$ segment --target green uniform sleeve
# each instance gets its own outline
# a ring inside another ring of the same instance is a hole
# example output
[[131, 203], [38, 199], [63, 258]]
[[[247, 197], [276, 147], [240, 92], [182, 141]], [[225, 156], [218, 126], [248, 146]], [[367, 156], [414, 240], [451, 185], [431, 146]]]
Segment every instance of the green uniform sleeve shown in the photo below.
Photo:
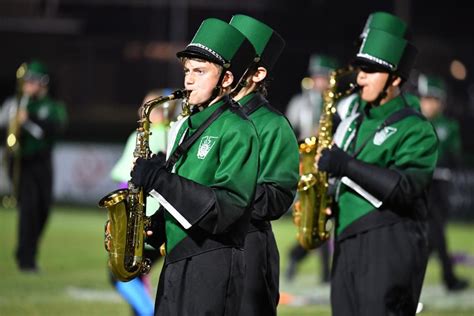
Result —
[[250, 122], [246, 122], [245, 127], [253, 132], [251, 133], [243, 133], [243, 131], [235, 127], [225, 135], [221, 145], [221, 162], [216, 172], [215, 184], [211, 186], [215, 194], [215, 200], [208, 214], [200, 221], [199, 226], [207, 231], [217, 234], [223, 232], [232, 224], [242, 217], [251, 204], [254, 197], [257, 179], [259, 146], [256, 134]]
[[233, 224], [243, 218], [250, 206], [254, 196], [258, 166], [258, 142], [256, 134], [250, 122], [242, 120], [242, 124], [231, 127], [222, 137], [219, 150], [220, 161], [215, 172], [213, 184], [207, 186], [161, 169], [149, 189], [156, 190], [166, 203], [165, 208], [169, 211], [173, 212], [172, 216], [177, 219], [182, 226], [187, 229], [196, 225], [211, 234], [219, 234], [224, 232]]
[[258, 182], [252, 215], [252, 218], [258, 220], [274, 220], [280, 218], [290, 207], [294, 199], [297, 184], [299, 176], [299, 162], [298, 145], [294, 134], [289, 124], [283, 116], [276, 116], [273, 120], [266, 122], [265, 126], [259, 135], [260, 147], [260, 169], [257, 184]]
[[419, 122], [420, 118], [414, 118], [410, 120], [418, 120], [419, 124], [413, 123], [403, 136], [398, 149], [395, 152], [394, 163], [392, 168], [401, 174], [401, 178], [392, 194], [389, 198], [390, 203], [410, 205], [415, 199], [422, 195], [422, 192], [428, 188], [431, 181], [433, 172], [436, 165], [438, 153], [438, 143], [436, 135], [430, 123], [426, 121]]

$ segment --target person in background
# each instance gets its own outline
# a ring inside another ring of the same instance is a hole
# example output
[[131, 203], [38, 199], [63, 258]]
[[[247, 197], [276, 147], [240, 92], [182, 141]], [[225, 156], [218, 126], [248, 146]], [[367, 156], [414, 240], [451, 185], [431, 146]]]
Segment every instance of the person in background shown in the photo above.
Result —
[[[154, 307], [148, 274], [142, 275], [128, 282], [123, 282], [116, 279], [111, 272], [109, 274], [111, 282], [120, 294], [130, 305], [134, 314], [138, 316], [146, 316], [153, 315]], [[150, 114], [150, 119], [151, 123], [150, 128], [151, 135], [149, 141], [150, 150], [154, 154], [161, 152], [166, 152], [167, 138], [167, 133], [170, 119], [167, 113], [172, 113], [176, 103], [170, 101], [154, 108]], [[134, 158], [133, 154], [136, 144], [137, 131], [133, 131], [129, 137], [124, 148], [122, 155], [113, 168], [111, 172], [111, 178], [118, 183], [120, 188], [127, 188], [130, 177], [130, 173], [133, 167]], [[142, 105], [151, 100], [171, 93], [171, 89], [156, 89], [148, 92], [144, 98]], [[150, 260], [152, 265], [161, 257], [159, 251], [150, 246], [146, 245], [144, 251], [144, 256]], [[151, 197], [147, 197], [146, 206], [146, 215], [151, 216], [159, 208], [159, 204], [157, 200]], [[139, 117], [143, 108], [139, 107]]]
[[459, 124], [454, 120], [447, 117], [443, 114], [446, 104], [447, 96], [445, 84], [444, 80], [440, 77], [421, 74], [418, 78], [418, 91], [421, 98], [421, 109], [422, 113], [434, 126], [438, 137], [439, 143], [438, 152], [439, 150], [438, 162], [434, 173], [433, 180], [429, 196], [429, 234], [430, 252], [436, 252], [441, 263], [443, 283], [446, 289], [450, 291], [459, 291], [468, 288], [468, 281], [460, 278], [455, 275], [453, 264], [448, 251], [445, 228], [448, 217], [449, 206], [448, 199], [450, 174], [450, 169], [455, 168], [460, 164], [462, 151]]
[[337, 207], [330, 209], [335, 212], [336, 222], [335, 248], [332, 267], [331, 284], [331, 305], [333, 315], [415, 315], [418, 304], [428, 259], [427, 226], [427, 196], [438, 154], [438, 144], [436, 134], [431, 124], [405, 100], [400, 88], [408, 78], [416, 56], [416, 48], [402, 37], [376, 29], [370, 29], [355, 57], [355, 65], [360, 69], [357, 80], [364, 105], [362, 109], [339, 124], [334, 137], [335, 144], [330, 148], [326, 148], [314, 159], [319, 170], [327, 172], [339, 182], [335, 197]]
[[241, 315], [239, 311], [244, 289], [244, 242], [248, 229], [257, 180], [259, 152], [258, 137], [254, 127], [236, 103], [229, 97], [229, 93], [237, 87], [245, 71], [253, 61], [256, 54], [252, 45], [236, 28], [221, 20], [211, 18], [203, 21], [192, 40], [183, 51], [176, 53], [184, 69], [184, 85], [187, 92], [186, 103], [191, 114], [174, 123], [170, 131], [168, 157], [166, 163], [161, 156], [148, 160], [138, 158], [132, 173], [132, 183], [143, 188], [144, 192], [158, 198], [162, 207], [151, 217], [152, 227], [145, 241], [157, 249], [165, 242], [166, 253], [164, 266], [161, 272], [155, 304], [155, 315]]
[[279, 253], [270, 221], [276, 220], [288, 211], [293, 201], [299, 176], [298, 171], [299, 158], [297, 141], [290, 125], [285, 116], [273, 108], [266, 99], [267, 89], [267, 84], [266, 80], [284, 47], [285, 43], [279, 34], [265, 24], [251, 17], [243, 15], [235, 15], [229, 23], [243, 33], [253, 45], [256, 51], [256, 62], [248, 69], [242, 85], [234, 91], [233, 99], [241, 105], [244, 112], [253, 122], [257, 130], [260, 146], [259, 160], [260, 164], [257, 181], [257, 188], [251, 215], [250, 226], [245, 242], [245, 257], [246, 269], [244, 287], [244, 295], [240, 315], [276, 315], [279, 298]]
[[[297, 136], [300, 141], [308, 137], [317, 135], [321, 113], [323, 105], [322, 93], [329, 87], [329, 76], [332, 71], [336, 69], [338, 64], [335, 58], [326, 55], [318, 54], [313, 54], [310, 58], [308, 70], [311, 77], [303, 79], [302, 84], [303, 91], [291, 99], [286, 112], [286, 116], [292, 125]], [[288, 254], [288, 263], [285, 274], [286, 281], [292, 281], [296, 275], [297, 267], [306, 256], [310, 253], [320, 253], [321, 265], [321, 282], [325, 283], [329, 282], [330, 276], [330, 251], [331, 243], [327, 242], [315, 251], [309, 251], [303, 248], [300, 244], [296, 242]]]
[[[45, 64], [37, 60], [33, 60], [25, 65], [19, 86], [19, 96], [7, 99], [2, 107], [3, 118], [1, 120], [4, 125], [15, 124], [19, 127], [15, 137], [18, 141], [18, 148], [8, 156], [8, 173], [13, 183], [18, 204], [19, 215], [18, 232], [18, 242], [15, 257], [19, 269], [23, 272], [35, 273], [39, 272], [38, 263], [38, 253], [40, 240], [46, 226], [53, 200], [53, 175], [52, 154], [55, 143], [64, 131], [67, 119], [66, 109], [64, 104], [53, 99], [49, 94], [50, 74]], [[11, 141], [11, 137], [9, 133], [7, 143]]]
[[337, 68], [338, 64], [335, 58], [321, 54], [313, 54], [310, 58], [308, 70], [310, 77], [302, 79], [302, 92], [294, 96], [290, 101], [287, 108], [286, 116], [292, 125], [298, 140], [303, 140], [308, 137], [315, 136], [319, 125], [319, 121], [322, 109], [322, 93], [329, 85], [329, 76], [330, 72]]

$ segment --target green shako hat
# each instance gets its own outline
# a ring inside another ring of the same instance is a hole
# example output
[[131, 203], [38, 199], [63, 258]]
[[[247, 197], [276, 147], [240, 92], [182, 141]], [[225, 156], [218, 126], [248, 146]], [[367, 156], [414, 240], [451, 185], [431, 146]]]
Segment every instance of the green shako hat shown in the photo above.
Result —
[[41, 62], [37, 60], [33, 60], [27, 64], [26, 68], [26, 72], [23, 78], [24, 80], [29, 81], [40, 81], [41, 83], [42, 84], [47, 85], [49, 82], [49, 72], [46, 66]]
[[254, 47], [258, 58], [258, 64], [263, 66], [268, 70], [272, 69], [282, 52], [285, 45], [285, 42], [279, 34], [267, 25], [249, 16], [243, 15], [234, 15], [229, 23], [247, 37]]
[[369, 29], [375, 29], [379, 30], [384, 31], [398, 37], [405, 38], [407, 34], [408, 28], [407, 24], [402, 20], [398, 17], [389, 13], [385, 12], [375, 12], [370, 14], [367, 20], [363, 30], [360, 36], [361, 39], [366, 37]]
[[310, 58], [308, 70], [310, 75], [314, 76], [318, 75], [325, 76], [329, 75], [331, 71], [335, 70], [338, 66], [338, 63], [336, 59], [332, 57], [326, 55], [318, 54], [313, 54]]
[[446, 88], [444, 80], [441, 78], [436, 76], [420, 74], [418, 78], [418, 91], [421, 97], [432, 97], [437, 98], [441, 100], [446, 100]]
[[364, 38], [355, 60], [356, 65], [369, 67], [371, 69], [382, 72], [387, 72], [395, 74], [406, 80], [409, 76], [411, 70], [414, 64], [417, 52], [416, 48], [404, 39], [383, 31], [375, 29], [369, 29], [365, 38]]
[[242, 33], [232, 26], [222, 20], [211, 18], [203, 21], [192, 40], [184, 50], [177, 53], [177, 57], [181, 58], [183, 57], [200, 58], [217, 64], [222, 66], [227, 70], [231, 71], [235, 78], [233, 85], [237, 83], [251, 63], [252, 63], [256, 54], [252, 45]]

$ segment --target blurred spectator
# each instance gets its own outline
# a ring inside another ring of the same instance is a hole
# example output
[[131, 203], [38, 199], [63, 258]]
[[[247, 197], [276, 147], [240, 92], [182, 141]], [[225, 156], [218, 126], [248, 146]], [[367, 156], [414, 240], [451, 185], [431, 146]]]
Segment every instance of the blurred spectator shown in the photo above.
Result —
[[317, 54], [313, 54], [310, 58], [308, 70], [310, 77], [302, 79], [302, 92], [291, 99], [288, 105], [286, 115], [292, 125], [299, 140], [316, 135], [319, 124], [319, 120], [322, 108], [322, 92], [329, 86], [329, 75], [337, 66], [337, 61], [333, 58], [329, 56]]
[[428, 76], [423, 74], [419, 76], [418, 85], [418, 89], [421, 99], [421, 110], [423, 114], [434, 125], [439, 141], [439, 155], [436, 169], [433, 176], [433, 180], [429, 195], [429, 234], [430, 252], [436, 251], [441, 264], [444, 284], [447, 289], [451, 291], [457, 291], [465, 289], [468, 285], [467, 281], [459, 278], [454, 274], [453, 264], [448, 252], [445, 231], [445, 227], [448, 217], [449, 205], [448, 201], [449, 183], [451, 176], [450, 169], [459, 166], [461, 154], [461, 140], [459, 126], [457, 122], [444, 116], [443, 112], [446, 105], [446, 90], [444, 80], [435, 76]]
[[19, 268], [22, 272], [38, 273], [37, 257], [40, 239], [48, 219], [52, 202], [53, 175], [52, 164], [52, 152], [54, 144], [65, 127], [66, 121], [66, 110], [64, 104], [56, 101], [48, 95], [48, 87], [50, 80], [49, 72], [46, 66], [38, 61], [32, 61], [28, 64], [24, 64], [17, 70], [17, 95], [7, 99], [2, 106], [0, 124], [2, 126], [8, 126], [7, 137], [7, 163], [8, 175], [12, 182], [14, 193], [17, 199], [19, 212], [18, 241], [16, 253], [16, 261]]

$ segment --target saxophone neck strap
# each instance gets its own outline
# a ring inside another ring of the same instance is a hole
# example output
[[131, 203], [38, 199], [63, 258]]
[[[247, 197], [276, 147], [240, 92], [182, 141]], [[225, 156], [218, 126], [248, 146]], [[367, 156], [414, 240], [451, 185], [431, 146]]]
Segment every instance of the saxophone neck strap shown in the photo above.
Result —
[[249, 102], [248, 102], [244, 105], [242, 105], [242, 109], [243, 111], [246, 115], [250, 115], [251, 114], [257, 110], [262, 106], [266, 106], [269, 107], [269, 103], [264, 96], [263, 96], [259, 93], [255, 93], [255, 95], [251, 98]]
[[[423, 115], [412, 108], [407, 106], [395, 112], [391, 115], [373, 132], [365, 139], [360, 147], [351, 155], [355, 158], [359, 155], [362, 150], [367, 144], [370, 139], [377, 133], [386, 127], [391, 125], [406, 118], [406, 117], [414, 115], [419, 117], [425, 119]], [[361, 118], [357, 129], [359, 129], [363, 119], [363, 115], [360, 115]]]
[[180, 159], [182, 155], [186, 153], [192, 145], [203, 133], [221, 114], [231, 106], [230, 102], [226, 102], [216, 110], [212, 114], [204, 123], [200, 125], [198, 129], [192, 135], [188, 135], [184, 140], [174, 151], [166, 162], [165, 167], [166, 170], [171, 171], [176, 162]]

